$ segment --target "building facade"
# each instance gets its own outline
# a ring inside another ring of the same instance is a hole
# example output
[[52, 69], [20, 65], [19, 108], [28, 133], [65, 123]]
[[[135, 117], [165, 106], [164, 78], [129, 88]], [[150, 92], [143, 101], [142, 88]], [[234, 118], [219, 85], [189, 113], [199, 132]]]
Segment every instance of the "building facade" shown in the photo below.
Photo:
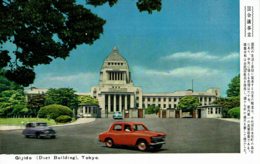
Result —
[[101, 110], [101, 117], [111, 117], [114, 112], [119, 111], [124, 113], [130, 113], [130, 117], [137, 117], [144, 116], [143, 109], [144, 109], [151, 105], [159, 106], [163, 110], [167, 110], [169, 109], [176, 110], [179, 102], [182, 97], [190, 95], [198, 97], [201, 104], [203, 106], [211, 105], [220, 95], [220, 90], [217, 88], [211, 88], [204, 92], [193, 92], [192, 90], [182, 91], [178, 91], [171, 93], [143, 93], [141, 87], [136, 87], [133, 82], [131, 78], [131, 73], [126, 59], [122, 56], [117, 48], [113, 48], [112, 52], [110, 53], [104, 61], [100, 71], [100, 77], [98, 86], [92, 87], [90, 95], [98, 99]]
[[[129, 66], [126, 59], [120, 54], [119, 50], [116, 47], [112, 49], [112, 52], [106, 57], [100, 70], [99, 83], [97, 86], [93, 86], [90, 93], [75, 93], [81, 95], [89, 95], [97, 99], [99, 103], [99, 107], [90, 107], [86, 105], [80, 106], [77, 111], [79, 116], [86, 117], [112, 117], [113, 113], [117, 111], [122, 112], [124, 117], [145, 117], [144, 109], [151, 105], [158, 106], [161, 110], [159, 115], [163, 118], [172, 117], [178, 118], [185, 117], [189, 117], [189, 113], [183, 113], [177, 110], [178, 103], [182, 97], [187, 96], [194, 96], [198, 98], [200, 102], [201, 106], [196, 110], [195, 117], [198, 118], [214, 118], [222, 116], [222, 111], [221, 107], [214, 105], [213, 102], [220, 97], [220, 90], [217, 88], [211, 88], [203, 92], [199, 92], [191, 90], [181, 91], [177, 91], [170, 93], [143, 93], [142, 88], [135, 86], [132, 80], [130, 71]], [[31, 90], [27, 91], [27, 94], [44, 94], [48, 89], [31, 88]]]

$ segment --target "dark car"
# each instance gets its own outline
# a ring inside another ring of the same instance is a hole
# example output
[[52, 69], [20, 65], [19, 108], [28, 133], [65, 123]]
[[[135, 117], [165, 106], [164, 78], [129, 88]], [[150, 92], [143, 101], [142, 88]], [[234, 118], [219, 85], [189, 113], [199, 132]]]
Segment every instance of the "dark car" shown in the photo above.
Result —
[[26, 124], [26, 128], [24, 129], [22, 133], [26, 138], [31, 137], [39, 138], [44, 137], [52, 138], [56, 138], [56, 132], [44, 122], [31, 122], [33, 123], [28, 123]]

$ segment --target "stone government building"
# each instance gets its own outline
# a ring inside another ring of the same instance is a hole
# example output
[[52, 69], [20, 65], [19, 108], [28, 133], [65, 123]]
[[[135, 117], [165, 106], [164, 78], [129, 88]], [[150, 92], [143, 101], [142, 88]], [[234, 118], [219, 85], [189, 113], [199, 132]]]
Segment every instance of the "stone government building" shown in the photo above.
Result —
[[[145, 117], [144, 109], [151, 105], [159, 106], [161, 110], [160, 111], [159, 116], [164, 118], [168, 117], [174, 117], [178, 118], [183, 117], [190, 117], [190, 113], [183, 113], [177, 109], [178, 103], [183, 96], [191, 95], [199, 98], [201, 105], [192, 115], [193, 117], [198, 118], [211, 118], [222, 117], [222, 111], [221, 107], [212, 104], [215, 100], [219, 98], [220, 94], [220, 90], [217, 88], [211, 88], [206, 91], [202, 92], [194, 92], [191, 90], [182, 91], [178, 91], [170, 93], [143, 93], [142, 88], [135, 86], [132, 80], [131, 75], [130, 69], [126, 59], [120, 54], [119, 50], [115, 47], [112, 51], [107, 57], [104, 61], [102, 67], [100, 71], [99, 84], [91, 88], [91, 93], [83, 93], [83, 95], [89, 95], [93, 97], [98, 99], [100, 108], [96, 107], [80, 106], [77, 112], [80, 116], [85, 117], [112, 117], [114, 112], [119, 111], [123, 113], [124, 117]], [[33, 88], [35, 89], [27, 92], [28, 94], [37, 92], [37, 88]]]
[[221, 117], [221, 108], [212, 104], [220, 95], [220, 90], [216, 88], [211, 88], [204, 92], [193, 92], [192, 90], [182, 91], [178, 91], [171, 93], [143, 93], [142, 88], [135, 86], [132, 80], [130, 71], [129, 66], [126, 59], [120, 54], [119, 50], [115, 47], [112, 51], [104, 61], [102, 67], [100, 71], [100, 76], [99, 85], [92, 87], [90, 95], [98, 99], [101, 110], [102, 117], [111, 117], [115, 111], [119, 111], [124, 113], [125, 117], [144, 117], [144, 109], [151, 105], [159, 106], [161, 110], [161, 117], [184, 117], [185, 115], [176, 110], [179, 101], [181, 97], [189, 95], [196, 96], [198, 97], [202, 106], [198, 108], [196, 113], [196, 117]]

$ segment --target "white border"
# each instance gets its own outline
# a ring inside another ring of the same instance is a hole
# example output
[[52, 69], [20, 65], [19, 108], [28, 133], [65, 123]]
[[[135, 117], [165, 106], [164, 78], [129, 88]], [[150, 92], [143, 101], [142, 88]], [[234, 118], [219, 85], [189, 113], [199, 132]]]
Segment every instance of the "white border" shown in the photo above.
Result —
[[[251, 164], [260, 163], [260, 127], [259, 129], [260, 121], [260, 90], [259, 86], [260, 82], [259, 76], [260, 54], [259, 48], [260, 44], [259, 23], [260, 18], [259, 14], [260, 6], [260, 0], [240, 0], [240, 16], [244, 16], [243, 10], [245, 5], [250, 5], [254, 6], [254, 38], [251, 40], [255, 42], [255, 143], [255, 150], [254, 154], [243, 154], [243, 141], [241, 136], [241, 153], [231, 154], [205, 154], [201, 153], [197, 154], [126, 154], [122, 155], [116, 154], [108, 154], [104, 155], [96, 154], [84, 154], [84, 156], [90, 156], [99, 157], [99, 160], [75, 160], [77, 161], [69, 160], [22, 160], [15, 160], [15, 155], [0, 155], [0, 163], [2, 164], [10, 162], [15, 163], [37, 164], [56, 163], [61, 163], [65, 164], [70, 163], [98, 163], [108, 163], [113, 162], [114, 164], [121, 163], [143, 163], [147, 162], [152, 163], [184, 163], [217, 164], [221, 164], [225, 163], [232, 164], [230, 163], [241, 164], [249, 163]], [[244, 18], [240, 17], [240, 55], [242, 52], [241, 46], [243, 42], [248, 41], [248, 38], [244, 38], [243, 34], [244, 26]], [[68, 156], [75, 156], [81, 157], [81, 154], [68, 154]], [[30, 156], [35, 159], [37, 155], [21, 155], [19, 156]], [[242, 121], [241, 119], [241, 134], [243, 134]], [[241, 72], [243, 68], [242, 62], [240, 62]], [[51, 158], [55, 155], [42, 155], [45, 156], [50, 156]], [[241, 107], [243, 107], [243, 101], [241, 101]], [[241, 85], [243, 85], [242, 80], [241, 81]], [[241, 55], [241, 61], [243, 56]], [[241, 75], [241, 80], [243, 77]], [[243, 94], [240, 96], [243, 97]]]

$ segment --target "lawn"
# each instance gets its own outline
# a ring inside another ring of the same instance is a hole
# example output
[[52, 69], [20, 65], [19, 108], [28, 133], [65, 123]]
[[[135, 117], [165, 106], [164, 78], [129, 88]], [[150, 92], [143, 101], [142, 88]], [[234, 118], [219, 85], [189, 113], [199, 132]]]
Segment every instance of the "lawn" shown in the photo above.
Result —
[[50, 120], [42, 118], [0, 118], [0, 125], [24, 125], [29, 122], [47, 122], [49, 126], [50, 125], [56, 125], [55, 121], [51, 119]]

